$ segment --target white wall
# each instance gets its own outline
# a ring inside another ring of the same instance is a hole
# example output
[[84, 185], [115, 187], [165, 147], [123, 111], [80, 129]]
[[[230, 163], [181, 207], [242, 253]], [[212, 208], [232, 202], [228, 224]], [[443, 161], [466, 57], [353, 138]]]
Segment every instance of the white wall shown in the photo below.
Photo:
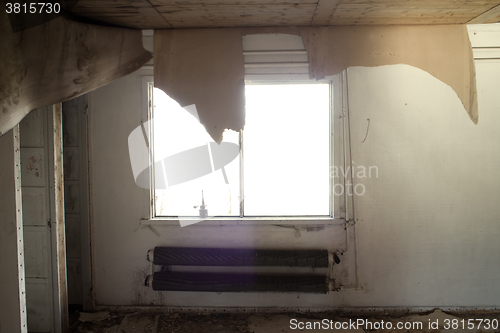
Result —
[[[404, 65], [349, 69], [349, 87], [351, 118], [352, 158], [355, 165], [378, 166], [378, 178], [357, 179], [366, 186], [366, 194], [356, 198], [359, 276], [363, 291], [346, 291], [324, 295], [154, 292], [142, 285], [149, 269], [145, 253], [156, 246], [243, 246], [282, 248], [335, 248], [340, 246], [339, 231], [333, 227], [321, 232], [303, 232], [297, 239], [293, 230], [268, 226], [206, 227], [157, 227], [160, 237], [147, 228], [138, 228], [141, 218], [147, 216], [147, 192], [135, 186], [128, 155], [127, 137], [141, 121], [141, 78], [147, 71], [137, 72], [89, 94], [90, 108], [91, 189], [93, 270], [95, 301], [98, 306], [141, 305], [198, 306], [271, 306], [303, 307], [378, 306], [460, 306], [483, 307], [500, 305], [500, 289], [497, 285], [500, 275], [499, 243], [500, 192], [498, 170], [500, 166], [500, 150], [497, 146], [500, 141], [500, 98], [497, 91], [500, 84], [500, 60], [481, 60], [476, 63], [479, 105], [479, 125], [473, 125], [458, 98], [451, 88], [421, 70]], [[367, 136], [367, 118], [371, 122]]]
[[[350, 70], [351, 113], [353, 160], [359, 165], [378, 165], [379, 178], [363, 180], [368, 191], [356, 201], [356, 217], [359, 223], [358, 237], [360, 274], [365, 295], [358, 304], [396, 306], [402, 305], [425, 306], [490, 306], [499, 305], [500, 293], [497, 283], [500, 273], [498, 254], [500, 250], [498, 239], [500, 232], [500, 190], [499, 186], [500, 144], [500, 100], [497, 89], [500, 84], [500, 61], [493, 63], [477, 62], [480, 120], [477, 126], [472, 123], [452, 90], [426, 73], [404, 65], [369, 69], [354, 68]], [[361, 143], [366, 134], [367, 118], [371, 121], [366, 141]]]

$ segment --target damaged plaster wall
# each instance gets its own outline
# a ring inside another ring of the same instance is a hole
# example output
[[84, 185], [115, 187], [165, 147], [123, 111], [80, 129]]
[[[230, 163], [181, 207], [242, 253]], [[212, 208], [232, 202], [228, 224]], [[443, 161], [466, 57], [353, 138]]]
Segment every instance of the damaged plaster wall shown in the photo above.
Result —
[[154, 40], [155, 86], [166, 92], [183, 107], [195, 104], [200, 117], [200, 121], [215, 141], [221, 143], [224, 129], [230, 129], [238, 131], [244, 127], [245, 121], [244, 72], [243, 52], [241, 42], [241, 29], [175, 29], [171, 30], [156, 30]]
[[476, 83], [474, 60], [466, 26], [462, 25], [450, 25], [422, 26], [408, 25], [406, 26], [346, 26], [324, 27], [303, 27], [299, 29], [308, 53], [310, 65], [310, 77], [320, 79], [328, 75], [333, 75], [350, 67], [359, 66], [373, 67], [385, 65], [406, 64], [419, 68], [429, 73], [450, 86], [457, 94], [473, 122], [477, 125], [478, 117]]
[[0, 80], [0, 135], [4, 134], [16, 125], [30, 112], [36, 109], [69, 100], [93, 90], [130, 73], [140, 68], [153, 56], [140, 45], [141, 32], [130, 29], [106, 27], [82, 23], [59, 17], [44, 24], [19, 32], [13, 33], [6, 13], [2, 12], [0, 16]]
[[471, 45], [465, 25], [398, 25], [396, 26], [351, 26], [263, 28], [175, 29], [156, 30], [154, 39], [155, 85], [177, 101], [183, 108], [195, 103], [202, 124], [215, 141], [221, 143], [224, 129], [240, 130], [244, 128], [245, 121], [244, 74], [244, 63], [241, 45], [241, 36], [262, 33], [281, 33], [301, 35], [308, 54], [311, 79], [318, 79], [337, 74], [350, 67], [359, 66], [373, 67], [386, 65], [407, 64], [424, 70], [450, 86], [456, 93], [473, 123], [478, 124], [478, 113], [475, 68]]
[[[405, 65], [349, 69], [348, 77], [351, 117], [352, 159], [356, 165], [379, 167], [378, 177], [354, 180], [365, 185], [366, 194], [355, 198], [357, 224], [360, 291], [344, 291], [327, 295], [199, 293], [154, 292], [143, 285], [148, 269], [145, 252], [155, 246], [245, 246], [265, 248], [320, 248], [336, 246], [335, 230], [320, 232], [304, 232], [297, 238], [293, 229], [257, 226], [213, 227], [192, 226], [184, 228], [172, 226], [156, 227], [160, 237], [147, 228], [138, 228], [141, 219], [148, 215], [148, 191], [135, 186], [128, 154], [127, 137], [141, 123], [141, 75], [152, 75], [146, 71], [137, 72], [90, 93], [90, 161], [91, 165], [93, 264], [95, 301], [98, 306], [250, 306], [324, 307], [369, 306], [470, 306], [478, 307], [499, 306], [500, 292], [497, 287], [500, 276], [498, 261], [500, 227], [498, 223], [500, 216], [498, 177], [500, 162], [499, 142], [500, 102], [497, 91], [500, 81], [500, 61], [490, 60], [477, 61], [478, 98], [482, 121], [476, 126], [471, 123], [454, 91], [447, 85], [419, 69]], [[494, 37], [498, 40], [499, 29]]]

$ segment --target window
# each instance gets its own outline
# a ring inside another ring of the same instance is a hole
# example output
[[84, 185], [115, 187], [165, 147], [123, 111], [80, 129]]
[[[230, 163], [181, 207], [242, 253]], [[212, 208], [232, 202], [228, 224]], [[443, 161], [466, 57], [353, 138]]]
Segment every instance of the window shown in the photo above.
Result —
[[[187, 169], [193, 176], [204, 174], [200, 177], [184, 177], [183, 181], [171, 186], [154, 181], [154, 216], [186, 217], [211, 216], [244, 217], [332, 216], [333, 207], [332, 184], [329, 173], [332, 163], [331, 85], [327, 83], [305, 83], [301, 84], [268, 83], [264, 84], [246, 84], [246, 128], [240, 133], [228, 130], [224, 131], [223, 144], [226, 148], [236, 147], [234, 159], [223, 165], [216, 165], [217, 150], [216, 145], [196, 118], [181, 107], [161, 90], [149, 86], [153, 102], [151, 108], [153, 139], [153, 152], [155, 160], [170, 161], [172, 157], [185, 158], [182, 170], [185, 174]], [[209, 167], [202, 173], [200, 167], [204, 162]], [[168, 183], [169, 175], [165, 175]]]

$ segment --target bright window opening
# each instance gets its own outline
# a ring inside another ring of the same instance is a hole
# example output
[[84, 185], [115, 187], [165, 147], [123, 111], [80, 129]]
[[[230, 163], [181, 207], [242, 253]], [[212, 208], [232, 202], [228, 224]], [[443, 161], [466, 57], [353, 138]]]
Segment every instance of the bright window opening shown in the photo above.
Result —
[[[331, 183], [329, 177], [331, 148], [330, 115], [331, 111], [330, 84], [253, 84], [246, 86], [246, 127], [240, 134], [230, 130], [224, 131], [223, 142], [241, 146], [241, 152], [227, 164], [218, 164], [219, 150], [197, 119], [159, 89], [152, 89], [153, 100], [152, 117], [154, 142], [153, 151], [156, 160], [171, 161], [173, 157], [185, 158], [181, 170], [185, 174], [199, 175], [203, 162], [207, 165], [206, 172], [201, 172], [202, 176], [167, 187], [154, 184], [154, 216], [190, 216], [197, 217], [202, 215], [235, 217], [254, 216], [331, 216]], [[202, 194], [205, 207], [202, 207]]]

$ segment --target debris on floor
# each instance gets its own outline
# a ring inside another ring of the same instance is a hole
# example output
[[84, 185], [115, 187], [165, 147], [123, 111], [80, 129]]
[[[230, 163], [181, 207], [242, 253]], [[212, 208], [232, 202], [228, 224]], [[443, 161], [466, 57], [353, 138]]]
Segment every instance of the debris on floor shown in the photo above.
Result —
[[[70, 333], [116, 333], [125, 315], [117, 313], [111, 314], [110, 315], [108, 311], [109, 316], [105, 319], [99, 320], [95, 320], [91, 321], [86, 319], [91, 317], [86, 315], [85, 314], [83, 318], [87, 321], [82, 321], [79, 319], [74, 322], [70, 320]], [[97, 319], [103, 315], [96, 315]], [[70, 318], [73, 317], [70, 313]]]
[[168, 313], [137, 313], [125, 314], [104, 312], [92, 313], [80, 313], [80, 319], [71, 325], [70, 333], [224, 333], [281, 333], [304, 332], [312, 333], [321, 332], [354, 333], [452, 333], [500, 333], [500, 312], [493, 312], [483, 311], [456, 313], [452, 315], [437, 309], [432, 312], [402, 315], [377, 314], [371, 315], [348, 315], [342, 312], [270, 313]]
[[158, 314], [133, 314], [131, 315], [126, 315], [122, 321], [118, 329], [117, 328], [117, 333], [158, 333], [158, 326], [160, 315]]
[[102, 312], [97, 312], [91, 313], [85, 312], [81, 312], [79, 317], [79, 321], [84, 322], [91, 322], [104, 320], [109, 318], [109, 313], [108, 311], [104, 311]]

